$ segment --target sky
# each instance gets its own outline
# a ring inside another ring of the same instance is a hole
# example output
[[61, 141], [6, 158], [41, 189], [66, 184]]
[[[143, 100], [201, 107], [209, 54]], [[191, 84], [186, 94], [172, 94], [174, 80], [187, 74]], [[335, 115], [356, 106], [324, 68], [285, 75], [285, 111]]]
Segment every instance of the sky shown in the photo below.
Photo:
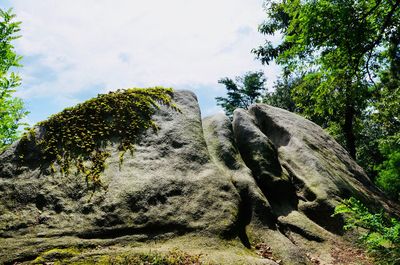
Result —
[[[16, 94], [24, 100], [29, 114], [26, 121], [32, 125], [64, 109], [102, 93], [123, 88], [160, 86], [191, 90], [197, 94], [203, 117], [222, 111], [213, 98], [225, 95], [225, 87], [217, 82], [224, 77], [234, 78], [250, 71], [264, 71], [270, 88], [280, 70], [275, 65], [263, 66], [250, 51], [265, 42], [265, 37], [257, 31], [258, 25], [266, 18], [262, 5], [262, 0], [113, 0], [71, 0], [67, 1], [51, 0], [30, 1], [26, 0], [7, 0], [0, 4], [2, 8], [12, 7], [17, 16], [17, 20], [22, 22], [21, 37], [15, 43], [16, 52], [23, 56], [22, 68], [17, 69], [24, 81]], [[277, 36], [271, 41], [279, 41]]]

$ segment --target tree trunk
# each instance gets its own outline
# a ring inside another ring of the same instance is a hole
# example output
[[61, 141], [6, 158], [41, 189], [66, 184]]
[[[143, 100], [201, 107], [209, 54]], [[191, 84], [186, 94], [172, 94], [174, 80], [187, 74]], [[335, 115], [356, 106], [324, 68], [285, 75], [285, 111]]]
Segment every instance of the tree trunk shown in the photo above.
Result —
[[345, 136], [346, 142], [346, 148], [350, 155], [353, 159], [356, 159], [356, 147], [355, 143], [354, 126], [354, 121], [355, 111], [354, 107], [350, 104], [346, 104], [345, 115], [345, 122], [343, 127], [343, 131]]

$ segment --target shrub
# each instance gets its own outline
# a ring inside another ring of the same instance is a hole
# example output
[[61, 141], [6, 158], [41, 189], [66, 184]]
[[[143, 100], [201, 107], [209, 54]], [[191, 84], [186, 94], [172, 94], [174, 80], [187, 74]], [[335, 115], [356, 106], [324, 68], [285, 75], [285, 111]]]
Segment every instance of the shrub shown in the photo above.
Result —
[[351, 198], [344, 201], [336, 207], [334, 215], [343, 214], [345, 218], [345, 225], [344, 227], [346, 230], [351, 229], [363, 228], [366, 232], [362, 233], [360, 238], [361, 242], [365, 244], [370, 253], [377, 258], [377, 264], [400, 264], [400, 221], [394, 218], [387, 217], [383, 212], [377, 213], [371, 213], [368, 208], [364, 206], [361, 202], [354, 198]]

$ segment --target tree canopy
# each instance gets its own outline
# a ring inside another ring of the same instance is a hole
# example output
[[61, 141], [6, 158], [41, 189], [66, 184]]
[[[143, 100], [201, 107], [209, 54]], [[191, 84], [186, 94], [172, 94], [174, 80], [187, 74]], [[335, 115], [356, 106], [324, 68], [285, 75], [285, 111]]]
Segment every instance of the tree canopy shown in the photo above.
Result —
[[18, 129], [21, 124], [20, 121], [27, 113], [24, 109], [23, 103], [21, 99], [13, 97], [15, 90], [20, 84], [21, 79], [20, 79], [19, 75], [12, 71], [13, 68], [20, 66], [19, 62], [22, 57], [16, 54], [13, 44], [12, 44], [15, 39], [19, 38], [18, 32], [20, 31], [20, 22], [14, 21], [15, 17], [11, 9], [6, 11], [0, 9], [0, 151], [6, 146], [10, 144], [18, 138]]
[[[361, 116], [373, 94], [378, 92], [374, 86], [379, 79], [378, 73], [392, 63], [397, 55], [392, 50], [398, 50], [399, 41], [400, 13], [399, 9], [400, 1], [382, 0], [364, 0], [360, 1], [348, 0], [334, 1], [330, 0], [306, 1], [293, 0], [283, 1], [268, 1], [266, 8], [268, 19], [260, 27], [260, 32], [266, 35], [282, 34], [282, 42], [275, 46], [269, 41], [252, 51], [262, 62], [267, 64], [274, 60], [290, 73], [303, 76], [301, 85], [296, 87], [295, 100], [298, 105], [307, 104], [308, 114], [331, 117], [331, 122], [342, 128], [348, 150], [352, 156], [356, 157], [356, 141], [355, 128], [357, 121]], [[310, 92], [309, 86], [315, 87]]]
[[[267, 20], [258, 28], [263, 35], [281, 34], [283, 40], [275, 46], [270, 40], [252, 51], [262, 63], [267, 64], [274, 60], [283, 68], [283, 79], [276, 84], [276, 90], [266, 98], [266, 102], [298, 112], [327, 129], [373, 177], [377, 176], [376, 182], [394, 198], [400, 198], [400, 176], [398, 171], [400, 160], [400, 107], [400, 0], [312, 0], [273, 0], [266, 3]], [[295, 107], [283, 103], [294, 101]]]
[[242, 77], [239, 76], [235, 78], [236, 82], [230, 78], [227, 77], [219, 80], [218, 82], [226, 86], [227, 92], [227, 97], [216, 97], [217, 105], [221, 106], [229, 117], [232, 117], [233, 111], [237, 108], [242, 108], [246, 109], [252, 104], [256, 102], [261, 96], [266, 89], [265, 84], [266, 80], [262, 72], [248, 72]]
[[276, 107], [285, 109], [292, 112], [298, 112], [296, 105], [293, 99], [291, 94], [293, 89], [297, 84], [300, 80], [297, 78], [284, 77], [282, 79], [278, 79], [273, 86], [274, 90], [271, 92], [267, 92], [263, 98], [262, 102]]

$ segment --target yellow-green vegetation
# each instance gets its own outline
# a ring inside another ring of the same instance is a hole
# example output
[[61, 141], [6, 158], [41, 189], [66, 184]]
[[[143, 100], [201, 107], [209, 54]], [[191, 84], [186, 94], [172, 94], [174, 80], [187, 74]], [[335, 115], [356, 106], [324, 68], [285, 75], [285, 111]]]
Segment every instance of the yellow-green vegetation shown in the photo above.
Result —
[[[111, 155], [105, 148], [113, 142], [117, 142], [120, 153], [120, 163], [122, 163], [125, 152], [129, 151], [133, 152], [135, 144], [139, 139], [141, 132], [151, 128], [156, 132], [157, 126], [151, 118], [160, 105], [168, 106], [175, 110], [180, 111], [172, 102], [172, 88], [155, 87], [144, 89], [134, 88], [98, 95], [97, 97], [71, 108], [67, 108], [63, 111], [38, 124], [39, 131], [43, 132], [36, 141], [36, 145], [41, 149], [43, 162], [49, 163], [54, 173], [57, 165], [61, 174], [69, 174], [73, 165], [76, 169], [74, 173], [83, 175], [90, 188], [94, 190], [102, 185], [100, 177], [106, 166], [105, 161]], [[33, 139], [32, 130], [24, 135], [21, 141], [29, 141]]]
[[144, 253], [126, 254], [115, 256], [104, 256], [95, 263], [99, 264], [122, 265], [144, 264], [163, 265], [197, 265], [204, 264], [201, 260], [201, 254], [193, 255], [187, 253], [181, 250], [177, 249], [173, 249], [166, 253], [156, 252], [155, 251], [151, 252]]
[[42, 264], [48, 261], [52, 261], [57, 260], [59, 261], [67, 259], [75, 256], [79, 254], [80, 253], [78, 249], [72, 248], [68, 248], [62, 249], [56, 248], [47, 251], [43, 253], [33, 261], [31, 262], [34, 264]]
[[65, 264], [86, 265], [90, 264], [111, 265], [134, 265], [141, 264], [164, 265], [200, 265], [205, 263], [201, 261], [201, 254], [189, 254], [181, 250], [176, 248], [166, 252], [153, 251], [141, 252], [131, 252], [100, 255], [87, 256], [83, 255], [80, 257], [78, 256], [80, 253], [78, 249], [71, 248], [61, 249], [55, 248], [57, 249], [52, 249], [43, 253], [32, 262], [34, 264], [44, 264], [48, 263], [57, 264]]
[[0, 49], [0, 154], [8, 146], [12, 143], [17, 140], [19, 136], [18, 129], [21, 125], [25, 125], [20, 120], [29, 113], [24, 109], [24, 105], [22, 100], [14, 96], [15, 91], [21, 84], [21, 79], [17, 72], [14, 72], [16, 67], [20, 67], [21, 56], [17, 54], [14, 46], [15, 40], [20, 37], [19, 31], [21, 22], [15, 21], [16, 16], [10, 8], [8, 10], [0, 8], [0, 38], [1, 42]]

